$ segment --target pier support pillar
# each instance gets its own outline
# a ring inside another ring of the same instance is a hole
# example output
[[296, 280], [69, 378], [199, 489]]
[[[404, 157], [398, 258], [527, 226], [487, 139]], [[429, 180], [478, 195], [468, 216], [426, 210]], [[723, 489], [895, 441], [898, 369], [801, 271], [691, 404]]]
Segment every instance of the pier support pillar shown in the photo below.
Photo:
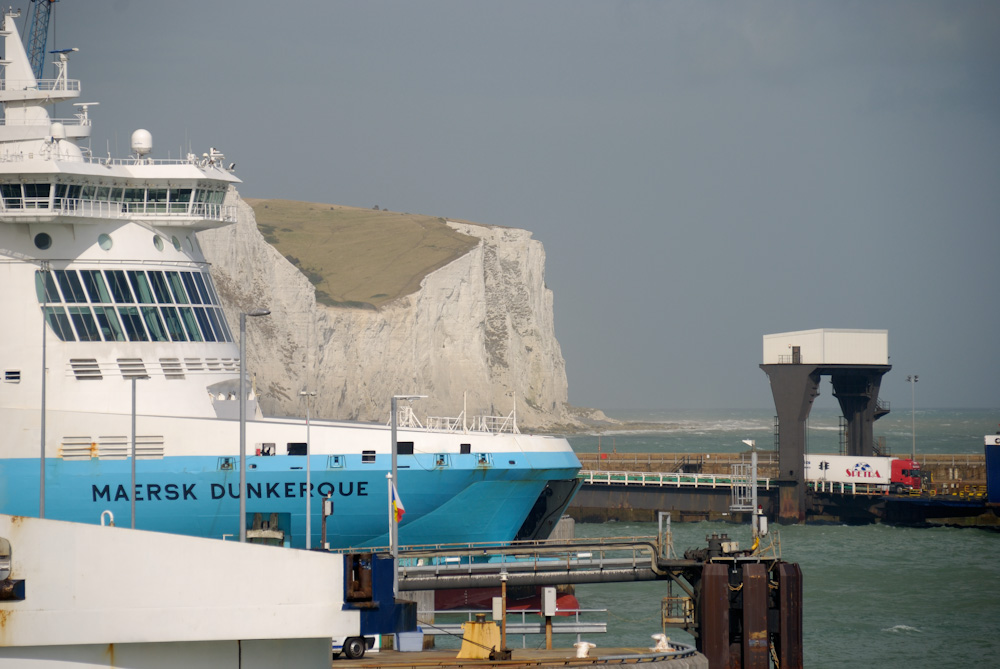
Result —
[[800, 524], [805, 522], [805, 491], [804, 478], [805, 424], [818, 391], [820, 376], [816, 365], [788, 364], [761, 364], [761, 369], [768, 375], [778, 418], [779, 482], [779, 504], [777, 522], [788, 524]]
[[889, 366], [872, 366], [868, 369], [855, 368], [841, 371], [831, 371], [831, 378], [835, 396], [838, 400], [847, 423], [846, 455], [868, 457], [874, 454], [873, 422], [887, 411], [880, 411], [878, 396], [882, 377], [888, 370]]

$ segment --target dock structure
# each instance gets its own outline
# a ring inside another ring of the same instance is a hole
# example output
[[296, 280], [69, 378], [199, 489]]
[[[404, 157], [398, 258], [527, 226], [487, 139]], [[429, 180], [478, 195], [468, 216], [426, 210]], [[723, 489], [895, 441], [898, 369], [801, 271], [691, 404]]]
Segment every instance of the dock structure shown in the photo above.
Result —
[[779, 457], [779, 506], [776, 521], [783, 523], [804, 523], [806, 515], [806, 489], [804, 477], [805, 427], [822, 376], [830, 376], [847, 424], [846, 455], [869, 456], [873, 454], [873, 422], [889, 411], [887, 406], [877, 401], [882, 376], [892, 369], [888, 362], [888, 334], [886, 330], [818, 329], [765, 335], [763, 339], [763, 361], [760, 367], [768, 376], [777, 414], [777, 434]]
[[802, 667], [802, 576], [798, 565], [784, 562], [776, 555], [756, 551], [757, 543], [749, 550], [742, 550], [724, 534], [709, 537], [705, 548], [686, 551], [683, 557], [675, 557], [670, 546], [669, 523], [664, 527], [662, 514], [659, 534], [654, 537], [518, 542], [503, 546], [463, 546], [405, 547], [400, 553], [399, 588], [403, 591], [519, 585], [553, 585], [647, 581], [662, 581], [665, 585], [664, 626], [683, 628], [695, 637], [697, 650], [708, 658], [709, 667], [768, 667], [772, 653], [783, 667]]

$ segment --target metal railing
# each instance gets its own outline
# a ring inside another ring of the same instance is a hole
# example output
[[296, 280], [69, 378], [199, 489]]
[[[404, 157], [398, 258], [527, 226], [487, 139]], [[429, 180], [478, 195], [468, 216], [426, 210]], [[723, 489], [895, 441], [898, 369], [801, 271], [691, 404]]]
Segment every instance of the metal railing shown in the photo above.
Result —
[[12, 80], [6, 79], [0, 80], [0, 90], [7, 91], [30, 91], [34, 90], [51, 92], [61, 90], [78, 92], [82, 89], [80, 80], [59, 78], [57, 79], [23, 80]]
[[[607, 609], [558, 609], [558, 616], [553, 618], [552, 629], [553, 634], [591, 634], [607, 632], [607, 621], [581, 621], [581, 614], [607, 614]], [[443, 635], [462, 636], [464, 622], [475, 622], [475, 616], [484, 612], [480, 610], [460, 609], [462, 610], [437, 610], [430, 612], [434, 617], [435, 622], [418, 621], [424, 634], [435, 636]], [[530, 623], [525, 616], [532, 615], [540, 616], [542, 612], [538, 609], [520, 609], [507, 611], [507, 635], [520, 635], [522, 639], [522, 648], [526, 648], [526, 639], [528, 635], [537, 635], [546, 634], [544, 619]], [[437, 622], [438, 617], [465, 616], [467, 620], [460, 622]], [[520, 618], [520, 622], [509, 622], [511, 617]], [[572, 620], [560, 622], [564, 618], [572, 618]]]
[[74, 198], [56, 198], [51, 201], [47, 198], [18, 198], [16, 203], [5, 198], [3, 211], [6, 216], [15, 216], [36, 217], [42, 212], [60, 216], [74, 216], [88, 218], [115, 219], [129, 219], [137, 216], [176, 219], [191, 219], [219, 221], [236, 221], [236, 206], [208, 203], [156, 203], [89, 200]]
[[[578, 474], [578, 478], [582, 479], [585, 484], [592, 484], [634, 486], [684, 487], [705, 488], [730, 487], [743, 483], [745, 479], [734, 478], [732, 474], [700, 474], [605, 471], [581, 470]], [[758, 477], [757, 482], [758, 486], [770, 491], [772, 479]]]

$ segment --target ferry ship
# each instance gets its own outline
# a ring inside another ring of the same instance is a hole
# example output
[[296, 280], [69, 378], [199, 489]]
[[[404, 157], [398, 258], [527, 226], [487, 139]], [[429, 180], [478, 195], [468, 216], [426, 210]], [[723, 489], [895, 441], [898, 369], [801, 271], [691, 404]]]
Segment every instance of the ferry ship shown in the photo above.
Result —
[[[236, 178], [220, 150], [176, 159], [153, 159], [151, 133], [139, 129], [132, 134], [132, 155], [121, 159], [93, 155], [88, 147], [94, 104], [80, 101], [80, 82], [67, 77], [71, 50], [55, 51], [56, 78], [36, 79], [14, 22], [17, 13], [7, 12], [3, 21], [4, 48], [0, 137], [0, 300], [5, 322], [0, 335], [0, 513], [99, 523], [104, 511], [135, 528], [207, 537], [236, 538], [242, 531], [259, 540], [294, 547], [319, 546], [323, 497], [334, 502], [326, 527], [330, 547], [387, 546], [390, 516], [386, 477], [391, 461], [391, 431], [386, 425], [263, 417], [252, 389], [242, 393], [240, 349], [225, 316], [195, 233], [235, 222]], [[565, 438], [521, 434], [510, 422], [479, 420], [477, 430], [453, 419], [437, 430], [404, 420], [398, 431], [398, 496], [405, 510], [398, 528], [400, 545], [511, 541], [546, 537], [575, 493], [580, 464]], [[245, 428], [246, 513], [240, 516], [241, 424]], [[58, 102], [74, 105], [71, 118], [51, 118], [47, 109]], [[248, 419], [240, 420], [241, 399]]]

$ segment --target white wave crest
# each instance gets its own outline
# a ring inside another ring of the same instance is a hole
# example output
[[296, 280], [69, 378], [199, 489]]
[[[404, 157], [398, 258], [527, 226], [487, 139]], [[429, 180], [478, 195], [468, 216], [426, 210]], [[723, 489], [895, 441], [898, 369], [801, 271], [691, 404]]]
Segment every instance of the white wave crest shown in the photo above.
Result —
[[888, 628], [883, 628], [882, 631], [885, 632], [901, 633], [902, 632], [915, 632], [920, 633], [921, 631], [917, 628], [910, 626], [901, 624]]

